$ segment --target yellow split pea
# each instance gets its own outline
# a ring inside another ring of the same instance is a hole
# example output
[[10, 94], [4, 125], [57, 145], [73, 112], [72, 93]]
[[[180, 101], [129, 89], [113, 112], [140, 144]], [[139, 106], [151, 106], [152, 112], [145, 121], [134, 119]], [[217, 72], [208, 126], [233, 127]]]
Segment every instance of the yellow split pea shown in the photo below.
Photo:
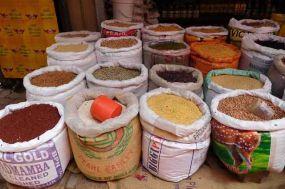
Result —
[[161, 117], [169, 121], [177, 124], [188, 125], [201, 118], [202, 114], [197, 105], [193, 102], [183, 97], [178, 96], [171, 94], [158, 94], [160, 95], [151, 96], [147, 101], [149, 108]]

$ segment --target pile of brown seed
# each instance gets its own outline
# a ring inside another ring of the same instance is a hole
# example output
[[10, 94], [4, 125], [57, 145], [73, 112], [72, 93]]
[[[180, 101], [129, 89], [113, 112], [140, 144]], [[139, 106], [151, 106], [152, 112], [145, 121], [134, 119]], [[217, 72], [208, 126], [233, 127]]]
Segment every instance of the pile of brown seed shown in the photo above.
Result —
[[60, 71], [53, 71], [51, 72], [47, 72], [37, 76], [31, 78], [31, 84], [36, 86], [43, 87], [57, 87], [68, 83], [74, 79], [74, 78], [78, 75], [72, 72]]
[[182, 30], [181, 28], [175, 25], [159, 25], [155, 27], [150, 29], [151, 30], [159, 32], [172, 31], [178, 31]]
[[105, 80], [119, 80], [119, 81], [131, 79], [136, 77], [140, 75], [140, 70], [126, 68], [118, 66], [113, 66], [111, 67], [104, 67], [94, 71], [93, 74], [93, 75], [96, 79]]
[[121, 22], [115, 21], [114, 22], [108, 23], [106, 24], [110, 26], [121, 27], [129, 27], [135, 25], [135, 24]]
[[[285, 117], [285, 113], [282, 109], [277, 106], [276, 106], [271, 102], [267, 100], [265, 100], [259, 97], [248, 95], [238, 95], [240, 96], [230, 97], [226, 98], [220, 101], [218, 106], [218, 110], [228, 115], [237, 119], [243, 120], [256, 121], [271, 120], [276, 119], [280, 119]], [[259, 116], [255, 114], [250, 111], [250, 107], [258, 100], [260, 100], [266, 103], [274, 112], [273, 117], [272, 115], [271, 119], [266, 118], [266, 116]]]
[[65, 38], [69, 38], [82, 37], [86, 37], [90, 35], [88, 34], [79, 33], [77, 34], [68, 34], [61, 36]]
[[106, 40], [102, 41], [101, 46], [103, 47], [114, 48], [112, 49], [124, 48], [131, 47], [137, 44], [138, 43], [136, 39], [126, 39], [128, 38], [121, 39], [117, 38], [119, 39]]

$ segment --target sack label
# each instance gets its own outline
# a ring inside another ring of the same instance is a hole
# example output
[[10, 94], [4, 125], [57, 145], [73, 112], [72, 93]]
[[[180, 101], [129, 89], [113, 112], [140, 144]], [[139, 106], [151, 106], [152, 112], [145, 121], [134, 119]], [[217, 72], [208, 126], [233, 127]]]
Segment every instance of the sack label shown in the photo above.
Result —
[[153, 172], [153, 173], [158, 174], [159, 170], [159, 165], [160, 157], [162, 146], [162, 144], [164, 140], [155, 136], [151, 136], [148, 148], [147, 166], [147, 168]]
[[110, 30], [103, 28], [101, 32], [102, 37], [114, 37], [129, 36], [137, 36], [137, 31], [139, 30], [135, 29], [129, 30], [125, 32], [121, 32]]
[[54, 142], [51, 140], [42, 145], [35, 149], [30, 150], [22, 152], [12, 153], [0, 153], [0, 171], [3, 177], [9, 182], [17, 185], [29, 187], [46, 187], [51, 185], [59, 181], [62, 176], [64, 172], [63, 171], [58, 153]]

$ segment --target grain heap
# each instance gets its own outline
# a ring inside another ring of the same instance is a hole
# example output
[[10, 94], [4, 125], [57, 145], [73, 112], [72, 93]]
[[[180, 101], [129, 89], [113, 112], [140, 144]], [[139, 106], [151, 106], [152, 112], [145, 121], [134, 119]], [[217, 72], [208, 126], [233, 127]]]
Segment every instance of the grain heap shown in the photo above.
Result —
[[81, 42], [79, 43], [85, 42], [94, 45], [96, 41], [100, 38], [100, 34], [99, 32], [83, 31], [72, 31], [70, 32], [65, 32], [59, 33], [55, 35], [55, 41], [58, 43], [64, 43], [77, 42]]
[[124, 80], [128, 80], [137, 77], [141, 74], [139, 70], [131, 69], [126, 68], [118, 66], [113, 66], [115, 67], [104, 67], [94, 71], [93, 74], [96, 79], [105, 80], [117, 80], [121, 81]]

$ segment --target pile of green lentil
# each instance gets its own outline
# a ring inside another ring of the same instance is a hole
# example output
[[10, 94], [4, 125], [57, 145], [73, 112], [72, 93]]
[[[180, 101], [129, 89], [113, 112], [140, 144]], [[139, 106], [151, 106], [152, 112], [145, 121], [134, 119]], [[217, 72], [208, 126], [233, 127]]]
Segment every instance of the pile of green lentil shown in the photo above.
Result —
[[140, 75], [141, 74], [140, 70], [126, 68], [119, 66], [114, 66], [110, 67], [103, 67], [93, 72], [93, 76], [97, 79], [104, 80], [117, 80], [121, 81], [124, 80], [128, 80], [136, 77]]

